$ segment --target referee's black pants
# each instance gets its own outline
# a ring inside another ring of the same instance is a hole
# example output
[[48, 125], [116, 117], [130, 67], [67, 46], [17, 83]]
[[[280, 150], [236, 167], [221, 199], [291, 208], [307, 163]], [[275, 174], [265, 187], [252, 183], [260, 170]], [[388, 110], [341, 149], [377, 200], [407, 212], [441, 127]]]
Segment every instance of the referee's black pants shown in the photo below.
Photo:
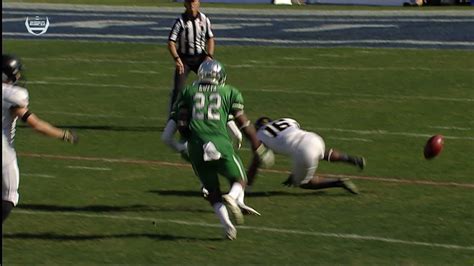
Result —
[[193, 56], [179, 55], [182, 61], [184, 66], [184, 72], [181, 74], [179, 74], [178, 69], [175, 69], [174, 82], [174, 86], [170, 96], [169, 110], [169, 114], [171, 113], [173, 106], [176, 101], [178, 95], [183, 89], [185, 87], [187, 78], [191, 70], [192, 71], [197, 74], [198, 69], [201, 64], [206, 58], [205, 53], [200, 55], [191, 55]]

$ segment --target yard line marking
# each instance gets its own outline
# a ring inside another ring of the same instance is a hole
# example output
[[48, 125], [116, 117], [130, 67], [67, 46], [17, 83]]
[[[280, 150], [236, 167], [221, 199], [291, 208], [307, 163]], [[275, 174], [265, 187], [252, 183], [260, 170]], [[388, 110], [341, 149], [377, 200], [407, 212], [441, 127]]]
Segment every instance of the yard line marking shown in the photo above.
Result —
[[69, 81], [74, 80], [78, 80], [78, 78], [68, 77], [45, 77], [45, 79], [50, 80], [65, 80]]
[[[415, 133], [405, 132], [392, 132], [385, 130], [358, 130], [354, 129], [332, 128], [313, 128], [307, 127], [306, 129], [313, 131], [326, 131], [345, 132], [349, 132], [364, 135], [387, 135], [404, 136], [411, 137], [424, 138], [431, 137], [432, 134]], [[92, 117], [120, 118], [141, 119], [162, 121], [165, 122], [169, 119], [164, 117], [133, 116], [96, 114], [76, 113], [53, 111], [39, 111], [39, 113], [50, 114], [58, 114], [75, 116]], [[444, 139], [463, 140], [474, 140], [474, 137], [467, 137], [457, 136], [443, 135]], [[353, 138], [331, 137], [327, 137], [329, 138], [343, 140], [356, 140], [361, 141], [370, 142], [373, 140], [362, 138]]]
[[131, 70], [127, 72], [132, 73], [147, 74], [158, 74], [161, 72], [156, 71], [152, 71], [150, 70], [146, 71], [136, 70]]
[[[154, 165], [167, 166], [181, 168], [191, 168], [190, 164], [179, 163], [154, 160], [146, 160], [122, 158], [87, 157], [83, 156], [76, 156], [54, 155], [48, 154], [26, 153], [22, 152], [17, 154], [20, 156], [35, 158], [43, 158], [63, 160], [95, 161], [99, 161], [111, 163], [123, 163], [147, 165]], [[358, 179], [363, 180], [387, 182], [407, 184], [429, 185], [436, 186], [450, 186], [466, 188], [474, 188], [474, 183], [465, 183], [419, 180], [384, 177], [360, 176], [337, 174], [329, 174], [321, 173], [322, 176]], [[270, 169], [261, 169], [262, 172], [285, 174], [289, 174], [289, 171]]]
[[129, 88], [138, 89], [148, 89], [155, 90], [153, 89], [161, 90], [165, 90], [164, 88], [162, 89], [156, 87], [150, 86], [125, 85], [123, 84], [114, 84], [100, 83], [102, 84], [97, 83], [93, 83], [71, 82], [62, 82], [40, 81], [28, 81], [29, 84], [46, 85], [54, 85], [71, 86], [75, 86], [96, 87], [105, 87], [120, 88], [124, 88], [131, 89]]
[[114, 77], [118, 76], [117, 74], [113, 74], [99, 73], [85, 73], [89, 76], [105, 77]]
[[[450, 249], [463, 250], [474, 250], [474, 246], [465, 246], [453, 244], [440, 243], [416, 241], [398, 239], [383, 237], [363, 235], [353, 234], [332, 233], [311, 231], [266, 227], [252, 226], [237, 226], [238, 229], [257, 231], [262, 231], [274, 233], [290, 234], [317, 237], [326, 237], [342, 239], [347, 239], [365, 241], [372, 241], [415, 246], [422, 246]], [[14, 212], [18, 214], [35, 215], [55, 215], [74, 216], [92, 218], [100, 218], [124, 220], [130, 220], [159, 223], [169, 223], [190, 226], [218, 228], [222, 227], [222, 224], [217, 224], [202, 222], [187, 221], [171, 219], [157, 219], [145, 217], [134, 216], [99, 214], [94, 214], [71, 212], [58, 212], [36, 211], [31, 211], [19, 209]]]
[[[415, 133], [403, 132], [392, 132], [384, 130], [356, 130], [352, 129], [334, 128], [307, 128], [308, 130], [317, 131], [329, 131], [344, 132], [348, 132], [365, 135], [371, 135], [375, 134], [382, 135], [392, 135], [405, 136], [420, 137], [424, 138], [433, 136], [430, 134]], [[470, 140], [474, 140], [474, 137], [469, 137], [447, 136], [443, 136], [447, 139], [453, 139]]]
[[[352, 97], [367, 98], [371, 98], [393, 100], [418, 100], [441, 101], [468, 102], [474, 102], [474, 99], [470, 98], [451, 98], [447, 97], [425, 96], [392, 95], [371, 94], [355, 93], [340, 93], [328, 92], [312, 91], [288, 89], [260, 89], [254, 90], [250, 89], [245, 91], [256, 92], [274, 93], [295, 94], [317, 95], [330, 96]], [[163, 88], [151, 86], [142, 86], [121, 84], [95, 83], [67, 82], [55, 82], [40, 80], [35, 81], [29, 81], [28, 84], [47, 85], [74, 86], [98, 87], [127, 88], [157, 90], [159, 91], [170, 90], [169, 88]]]
[[372, 98], [394, 100], [420, 100], [443, 101], [468, 102], [474, 102], [474, 98], [458, 98], [442, 97], [432, 96], [400, 95], [390, 95], [374, 94], [352, 93], [349, 94], [347, 93], [321, 92], [317, 91], [295, 90], [293, 89], [260, 89], [257, 91], [262, 92], [276, 93], [295, 94], [320, 95], [327, 96], [341, 96], [345, 97], [352, 96], [350, 97]]
[[[418, 66], [414, 67], [355, 67], [312, 65], [284, 66], [279, 65], [271, 61], [265, 61], [249, 60], [249, 62], [255, 64], [230, 64], [226, 67], [245, 68], [253, 68], [257, 67], [261, 68], [278, 69], [292, 69], [296, 68], [301, 69], [335, 70], [352, 71], [398, 71], [402, 70], [417, 71], [464, 71], [473, 72], [474, 68], [448, 68], [450, 69], [443, 68], [421, 67]], [[142, 64], [159, 64], [164, 65], [162, 61], [155, 61], [151, 60], [147, 61], [135, 60], [105, 59], [68, 57], [36, 58], [25, 57], [24, 60], [39, 61], [72, 61], [96, 63], [104, 62], [117, 63]], [[282, 60], [315, 60], [311, 58], [303, 58], [283, 57]], [[343, 56], [327, 54], [315, 55], [317, 57], [346, 57], [348, 56]], [[382, 53], [373, 53], [377, 55]]]
[[[432, 45], [449, 47], [450, 46], [474, 47], [474, 42], [466, 41], [443, 41], [421, 40], [400, 39], [400, 40], [377, 39], [331, 40], [316, 40], [312, 39], [302, 40], [276, 39], [254, 38], [220, 37], [219, 41], [223, 42], [242, 43], [240, 42], [253, 43], [264, 43], [278, 45], [300, 45], [304, 44], [317, 45], [334, 45], [359, 44], [363, 45], [365, 44], [376, 45], [374, 44], [410, 45], [427, 46]], [[64, 33], [48, 33], [44, 38], [74, 38], [111, 39], [142, 40], [161, 40], [165, 41], [169, 39], [167, 36], [136, 35], [120, 34], [86, 34]], [[31, 37], [31, 34], [19, 32], [2, 32], [2, 36], [27, 37]]]
[[109, 168], [99, 167], [94, 167], [78, 166], [66, 166], [66, 168], [73, 169], [79, 169], [90, 170], [105, 171], [109, 171], [113, 169]]
[[138, 119], [155, 120], [166, 122], [168, 118], [162, 117], [164, 118], [158, 117], [136, 116], [117, 115], [113, 115], [107, 114], [108, 115], [102, 114], [97, 114], [77, 113], [68, 112], [50, 111], [38, 111], [38, 113], [47, 114], [57, 114], [74, 116], [91, 117], [115, 118]]
[[358, 138], [353, 138], [337, 137], [325, 137], [328, 139], [333, 139], [347, 141], [357, 141], [368, 142], [372, 142], [374, 141], [370, 139]]
[[[344, 132], [348, 132], [365, 135], [371, 135], [375, 134], [380, 135], [386, 135], [405, 136], [416, 137], [425, 138], [430, 137], [433, 135], [431, 134], [413, 133], [405, 132], [392, 132], [384, 130], [355, 130], [351, 129], [333, 128], [307, 128], [308, 130], [313, 131], [329, 131]], [[474, 137], [470, 137], [450, 136], [444, 135], [442, 136], [446, 139], [461, 140], [474, 140]]]
[[52, 175], [44, 174], [28, 173], [20, 173], [20, 176], [33, 176], [47, 178], [56, 178], [56, 177]]
[[460, 127], [452, 126], [429, 126], [429, 128], [442, 129], [456, 130], [465, 131], [469, 131], [474, 129], [471, 128]]

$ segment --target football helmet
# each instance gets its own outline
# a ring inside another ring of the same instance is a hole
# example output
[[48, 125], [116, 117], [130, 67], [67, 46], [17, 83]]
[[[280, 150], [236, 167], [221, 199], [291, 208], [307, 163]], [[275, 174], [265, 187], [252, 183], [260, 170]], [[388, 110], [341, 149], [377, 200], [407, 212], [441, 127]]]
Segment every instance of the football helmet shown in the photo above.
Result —
[[263, 116], [263, 117], [258, 118], [255, 123], [255, 127], [257, 131], [258, 130], [262, 127], [268, 123], [272, 121], [272, 119], [268, 117]]
[[199, 83], [207, 83], [215, 85], [221, 85], [225, 84], [226, 79], [227, 75], [225, 70], [222, 64], [215, 60], [205, 60], [200, 66], [198, 70], [198, 79]]
[[20, 77], [22, 68], [22, 64], [18, 58], [12, 55], [2, 54], [2, 82], [9, 83], [16, 83]]

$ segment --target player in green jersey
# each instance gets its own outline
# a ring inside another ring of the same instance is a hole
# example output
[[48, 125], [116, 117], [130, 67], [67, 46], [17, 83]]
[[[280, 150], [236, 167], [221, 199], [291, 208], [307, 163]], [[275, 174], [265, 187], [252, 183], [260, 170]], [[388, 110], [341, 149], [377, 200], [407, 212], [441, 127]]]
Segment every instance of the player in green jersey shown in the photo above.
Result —
[[[177, 107], [177, 118], [178, 130], [187, 139], [189, 157], [194, 170], [204, 186], [209, 192], [208, 199], [224, 227], [226, 237], [231, 240], [235, 239], [237, 232], [229, 217], [226, 206], [234, 217], [236, 224], [243, 224], [243, 216], [236, 200], [243, 195], [246, 184], [246, 173], [241, 160], [234, 150], [232, 140], [228, 134], [226, 126], [229, 115], [233, 115], [238, 126], [249, 141], [254, 152], [254, 160], [260, 161], [262, 165], [269, 165], [273, 163], [273, 153], [264, 146], [256, 137], [255, 129], [244, 113], [244, 103], [242, 95], [236, 88], [225, 84], [226, 78], [226, 73], [223, 66], [215, 60], [209, 60], [202, 63], [198, 71], [198, 80], [183, 90], [178, 98]], [[228, 194], [222, 195], [218, 178], [219, 174], [227, 178], [231, 184], [231, 188]]]

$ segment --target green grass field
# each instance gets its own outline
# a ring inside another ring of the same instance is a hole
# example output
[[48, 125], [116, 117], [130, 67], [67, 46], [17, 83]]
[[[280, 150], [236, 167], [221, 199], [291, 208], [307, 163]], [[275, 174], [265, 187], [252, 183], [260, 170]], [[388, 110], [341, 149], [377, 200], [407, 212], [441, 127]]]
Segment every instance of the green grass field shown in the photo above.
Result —
[[[474, 151], [474, 51], [444, 50], [317, 48], [218, 47], [216, 57], [227, 66], [228, 82], [241, 90], [246, 101], [246, 112], [253, 121], [261, 115], [296, 118], [304, 128], [321, 133], [327, 146], [367, 157], [368, 167], [362, 172], [345, 165], [322, 162], [318, 170], [321, 174], [353, 176], [362, 193], [356, 197], [338, 189], [316, 192], [282, 187], [280, 183], [288, 176], [289, 160], [280, 156], [271, 171], [263, 171], [245, 202], [262, 212], [262, 217], [247, 217], [245, 226], [239, 227], [238, 239], [232, 242], [223, 240], [218, 221], [211, 208], [199, 195], [199, 184], [190, 167], [160, 141], [161, 130], [165, 124], [169, 90], [172, 85], [173, 63], [164, 45], [60, 41], [33, 41], [3, 40], [4, 52], [14, 52], [22, 58], [26, 66], [32, 111], [53, 124], [77, 130], [81, 138], [79, 145], [72, 146], [38, 135], [21, 124], [18, 129], [16, 143], [21, 174], [20, 203], [3, 226], [3, 264], [212, 264], [256, 264], [449, 265], [471, 265], [474, 261], [473, 163]], [[431, 134], [445, 135], [445, 149], [438, 158], [427, 162], [423, 157], [423, 145]], [[239, 152], [246, 163], [250, 159], [249, 151], [247, 147]]]

